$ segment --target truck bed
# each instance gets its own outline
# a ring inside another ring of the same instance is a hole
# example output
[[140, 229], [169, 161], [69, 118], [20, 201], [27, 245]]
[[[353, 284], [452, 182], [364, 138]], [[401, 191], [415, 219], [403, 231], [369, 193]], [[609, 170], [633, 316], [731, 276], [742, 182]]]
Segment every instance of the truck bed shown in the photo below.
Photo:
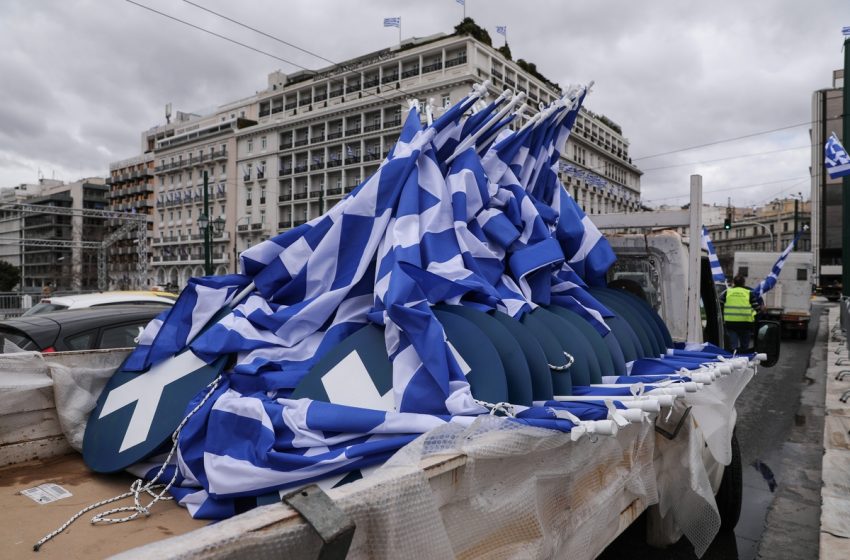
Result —
[[[48, 543], [36, 554], [32, 549], [33, 544], [50, 532], [56, 529], [76, 512], [92, 503], [126, 492], [134, 478], [130, 474], [99, 475], [91, 472], [84, 464], [80, 454], [74, 453], [48, 459], [32, 461], [0, 468], [0, 540], [3, 544], [0, 558], [66, 558], [103, 558], [133, 548], [187, 532], [205, 526], [209, 522], [192, 519], [185, 510], [171, 501], [161, 501], [153, 509], [150, 517], [113, 525], [93, 526], [89, 521], [94, 512], [84, 515], [64, 533]], [[46, 483], [56, 483], [71, 492], [72, 496], [45, 504], [40, 504], [19, 492]], [[132, 504], [132, 500], [128, 499], [109, 507]], [[149, 502], [151, 498], [145, 496], [143, 503]]]

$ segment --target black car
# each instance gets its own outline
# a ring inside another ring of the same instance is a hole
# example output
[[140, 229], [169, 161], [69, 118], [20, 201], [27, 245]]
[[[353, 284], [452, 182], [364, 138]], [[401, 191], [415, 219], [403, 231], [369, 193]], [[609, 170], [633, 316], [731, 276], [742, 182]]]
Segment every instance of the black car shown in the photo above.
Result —
[[3, 343], [7, 340], [24, 350], [52, 352], [133, 347], [137, 344], [136, 340], [146, 325], [164, 310], [160, 305], [137, 305], [119, 305], [53, 312], [0, 321], [0, 353]]

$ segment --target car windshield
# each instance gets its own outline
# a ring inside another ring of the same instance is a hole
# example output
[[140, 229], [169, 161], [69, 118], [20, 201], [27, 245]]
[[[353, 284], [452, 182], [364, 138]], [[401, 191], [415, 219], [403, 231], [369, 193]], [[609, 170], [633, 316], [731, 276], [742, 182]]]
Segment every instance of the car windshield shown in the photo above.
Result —
[[22, 316], [30, 316], [38, 314], [51, 312], [54, 311], [66, 310], [68, 306], [59, 304], [47, 302], [40, 302], [32, 307], [24, 313], [23, 312]]
[[27, 336], [17, 331], [11, 330], [0, 329], [0, 354], [6, 351], [5, 345], [7, 341], [13, 344], [22, 350], [39, 350], [39, 349], [35, 342]]

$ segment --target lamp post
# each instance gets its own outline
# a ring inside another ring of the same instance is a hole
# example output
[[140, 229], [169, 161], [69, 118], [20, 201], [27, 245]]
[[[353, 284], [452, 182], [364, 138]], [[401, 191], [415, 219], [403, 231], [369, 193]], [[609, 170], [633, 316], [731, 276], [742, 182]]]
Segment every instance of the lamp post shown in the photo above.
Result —
[[223, 232], [225, 223], [224, 219], [220, 217], [210, 221], [209, 206], [208, 173], [205, 169], [203, 176], [203, 193], [204, 199], [203, 210], [203, 214], [199, 217], [198, 222], [203, 236], [204, 248], [204, 267], [206, 276], [210, 276], [213, 274], [211, 246], [212, 242], [212, 234], [220, 235]]

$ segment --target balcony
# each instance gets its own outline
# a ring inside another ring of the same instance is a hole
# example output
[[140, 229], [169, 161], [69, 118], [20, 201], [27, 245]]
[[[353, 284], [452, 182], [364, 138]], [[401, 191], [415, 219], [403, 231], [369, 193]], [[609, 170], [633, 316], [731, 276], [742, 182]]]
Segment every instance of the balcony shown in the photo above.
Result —
[[331, 132], [327, 134], [327, 140], [334, 140], [342, 137], [342, 132], [343, 131], [339, 130], [337, 131]]
[[270, 115], [270, 111], [269, 108], [265, 107], [259, 111], [259, 116], [260, 118], [265, 117]]
[[294, 168], [294, 172], [297, 173], [301, 173], [307, 171], [308, 168], [306, 163], [302, 164], [297, 164]]
[[325, 137], [325, 136], [322, 132], [321, 134], [312, 135], [311, 140], [314, 144], [315, 143], [324, 141]]
[[261, 223], [255, 223], [251, 224], [251, 229], [252, 231], [256, 231], [265, 229], [265, 224]]
[[306, 199], [307, 197], [307, 193], [306, 191], [304, 192], [298, 192], [294, 193], [294, 200], [299, 200]]
[[340, 187], [336, 187], [338, 188], [329, 189], [327, 190], [327, 194], [328, 196], [332, 196], [342, 194], [342, 190], [344, 190]]
[[323, 101], [328, 98], [326, 93], [318, 93], [314, 95], [314, 101], [317, 102]]
[[491, 74], [495, 77], [501, 79], [503, 78], [503, 74], [501, 72], [494, 68], [491, 68]]
[[467, 58], [465, 54], [451, 59], [446, 60], [445, 65], [446, 68], [452, 67], [464, 64], [467, 62]]
[[279, 176], [283, 176], [288, 175], [292, 173], [292, 167], [284, 167], [279, 170]]
[[342, 164], [342, 162], [339, 158], [339, 154], [336, 154], [336, 158], [334, 160], [333, 156], [327, 164], [328, 169], [329, 168], [333, 168], [338, 167]]
[[422, 71], [423, 74], [440, 70], [444, 67], [443, 66], [442, 62], [436, 62], [425, 66], [423, 66]]
[[291, 222], [288, 220], [284, 220], [286, 221], [282, 221], [278, 222], [278, 229], [280, 230], [287, 229], [291, 227]]
[[332, 98], [338, 97], [343, 95], [343, 91], [345, 91], [341, 88], [339, 88], [331, 91], [329, 97]]
[[350, 136], [357, 135], [361, 133], [361, 129], [359, 124], [355, 127], [349, 128], [345, 130], [345, 134], [346, 136]]
[[324, 169], [325, 168], [325, 164], [322, 160], [321, 162], [315, 162], [311, 164], [309, 168], [310, 170], [311, 171]]
[[285, 110], [292, 110], [296, 108], [297, 107], [297, 103], [293, 102], [285, 105]]
[[416, 67], [406, 70], [402, 72], [402, 78], [406, 78], [418, 76], [419, 74], [419, 68], [417, 65]]
[[393, 82], [398, 81], [399, 75], [397, 72], [382, 77], [381, 82], [383, 84], [389, 83]]
[[213, 152], [211, 155], [211, 159], [217, 160], [218, 159], [226, 159], [227, 157], [227, 150], [220, 150]]
[[305, 219], [301, 219], [303, 220], [297, 220], [293, 221], [292, 226], [295, 227], [305, 224], [308, 221]]
[[366, 161], [372, 161], [377, 160], [381, 158], [381, 155], [378, 153], [368, 153], [364, 156], [363, 160]]
[[384, 123], [384, 127], [385, 129], [390, 128], [401, 126], [401, 120], [400, 118], [396, 118], [391, 120]]
[[347, 157], [345, 160], [346, 165], [360, 163], [361, 159], [359, 156], [353, 156], [351, 157]]
[[307, 145], [308, 141], [309, 140], [305, 137], [306, 138], [297, 139], [295, 140], [294, 145], [295, 147], [299, 147]]
[[290, 192], [285, 192], [281, 194], [280, 194], [278, 198], [278, 202], [288, 202], [290, 201], [292, 197], [292, 193]]
[[304, 98], [306, 99], [302, 99], [298, 102], [298, 106], [301, 107], [309, 105], [312, 103], [312, 99], [308, 98]]
[[355, 83], [347, 86], [346, 85], [345, 92], [347, 93], [351, 93], [359, 91], [361, 88], [361, 84], [359, 83]]
[[290, 140], [282, 142], [281, 141], [280, 148], [281, 150], [290, 149], [294, 146], [293, 145], [291, 138]]
[[375, 79], [371, 79], [363, 82], [363, 89], [366, 89], [379, 85], [379, 81], [377, 77], [373, 78]]
[[249, 227], [249, 225], [247, 224], [241, 224], [237, 226], [237, 231], [240, 232], [248, 231]]
[[363, 130], [364, 133], [366, 133], [375, 131], [380, 130], [381, 126], [380, 123], [375, 123], [377, 124], [366, 125]]

